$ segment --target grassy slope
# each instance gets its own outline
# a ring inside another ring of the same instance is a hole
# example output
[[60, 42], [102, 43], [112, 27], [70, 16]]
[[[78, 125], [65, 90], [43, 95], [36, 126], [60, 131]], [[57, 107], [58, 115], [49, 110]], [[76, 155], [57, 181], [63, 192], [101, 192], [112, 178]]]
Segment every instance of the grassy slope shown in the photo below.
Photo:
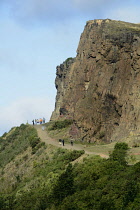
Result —
[[[35, 129], [31, 126], [20, 125], [22, 126], [14, 129], [7, 135], [1, 138], [0, 147], [1, 145], [1, 157], [6, 155], [1, 164], [0, 187], [0, 203], [1, 209], [15, 209], [13, 210], [28, 209], [50, 209], [92, 209], [92, 205], [96, 209], [102, 209], [102, 204], [105, 209], [109, 209], [112, 204], [114, 209], [127, 209], [126, 206], [133, 206], [133, 202], [137, 203], [139, 184], [139, 180], [134, 179], [136, 178], [139, 172], [139, 164], [135, 166], [120, 165], [119, 159], [123, 159], [123, 153], [118, 153], [118, 160], [115, 155], [115, 160], [106, 160], [96, 156], [88, 156], [80, 163], [76, 161], [83, 153], [82, 151], [69, 151], [65, 149], [55, 147], [51, 145], [42, 144], [39, 148], [40, 143], [39, 142], [33, 147], [32, 141], [37, 139], [37, 134]], [[68, 191], [68, 187], [69, 183], [71, 186]], [[73, 162], [73, 166], [68, 165]], [[130, 194], [131, 202], [129, 199], [129, 192]], [[12, 155], [7, 156], [8, 152]], [[38, 148], [35, 151], [34, 148]]]
[[69, 162], [73, 161], [83, 154], [83, 151], [70, 151], [66, 150], [50, 145], [46, 145], [43, 143], [38, 142], [35, 147], [33, 144], [33, 139], [36, 141], [38, 138], [36, 130], [32, 126], [26, 125], [22, 125], [19, 127], [14, 128], [5, 136], [1, 137], [0, 142], [0, 193], [6, 193], [4, 194], [11, 193], [15, 195], [13, 196], [19, 197], [24, 193], [30, 191], [30, 189], [34, 189], [41, 184], [41, 186], [46, 186], [46, 184], [55, 181], [59, 174], [64, 170], [66, 166]]

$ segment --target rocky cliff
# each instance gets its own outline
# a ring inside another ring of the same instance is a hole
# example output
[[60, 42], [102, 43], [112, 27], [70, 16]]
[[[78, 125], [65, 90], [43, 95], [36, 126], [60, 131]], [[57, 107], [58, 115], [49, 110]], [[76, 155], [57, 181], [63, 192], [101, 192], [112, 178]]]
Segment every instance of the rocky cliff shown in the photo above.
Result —
[[57, 67], [55, 84], [57, 91], [55, 109], [51, 116], [51, 120], [55, 120], [69, 118], [75, 120], [72, 126], [69, 134], [78, 139], [79, 138], [83, 140], [91, 140], [92, 142], [101, 141], [107, 142], [119, 140], [131, 140], [133, 135], [138, 141], [140, 129], [140, 47], [140, 24], [135, 24], [107, 19], [105, 20], [98, 20], [88, 21], [82, 34], [81, 35], [76, 58], [69, 58], [64, 63]]

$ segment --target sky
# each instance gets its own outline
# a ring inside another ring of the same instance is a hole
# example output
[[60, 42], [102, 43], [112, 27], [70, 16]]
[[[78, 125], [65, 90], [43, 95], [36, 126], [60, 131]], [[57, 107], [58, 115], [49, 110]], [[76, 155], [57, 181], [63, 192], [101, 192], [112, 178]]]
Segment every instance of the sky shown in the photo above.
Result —
[[8, 131], [13, 127], [27, 122], [31, 124], [33, 119], [45, 118], [48, 123], [55, 106], [56, 89], [55, 88], [56, 66], [61, 64], [69, 57], [75, 57], [81, 33], [83, 32], [86, 21], [97, 19], [106, 19], [106, 18], [136, 23], [140, 23], [140, 17], [139, 13], [140, 9], [140, 0], [66, 0], [0, 0], [0, 80], [0, 135]]

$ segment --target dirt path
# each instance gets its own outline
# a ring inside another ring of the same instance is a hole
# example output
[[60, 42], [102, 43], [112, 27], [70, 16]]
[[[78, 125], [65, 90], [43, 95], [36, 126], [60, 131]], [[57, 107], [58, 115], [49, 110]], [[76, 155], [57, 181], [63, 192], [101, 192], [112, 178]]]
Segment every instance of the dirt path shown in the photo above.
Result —
[[98, 155], [104, 158], [108, 158], [108, 155], [103, 154], [91, 151], [87, 150], [89, 149], [87, 148], [83, 145], [75, 144], [72, 146], [70, 144], [66, 143], [65, 144], [64, 146], [60, 145], [58, 141], [48, 136], [47, 132], [45, 131], [47, 130], [42, 130], [42, 126], [40, 125], [35, 125], [33, 126], [37, 129], [38, 135], [41, 139], [43, 141], [47, 144], [50, 144], [55, 146], [64, 148], [72, 150], [84, 150], [86, 154], [89, 154]]

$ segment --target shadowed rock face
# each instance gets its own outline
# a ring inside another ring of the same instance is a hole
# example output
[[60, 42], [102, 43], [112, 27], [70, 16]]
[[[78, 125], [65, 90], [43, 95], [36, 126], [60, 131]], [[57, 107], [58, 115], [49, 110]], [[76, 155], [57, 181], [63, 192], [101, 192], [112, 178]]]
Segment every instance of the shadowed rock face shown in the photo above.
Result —
[[110, 142], [111, 141], [126, 139], [133, 134], [138, 134], [140, 130], [140, 51], [140, 25], [117, 21], [106, 19], [108, 20], [98, 20], [88, 21], [82, 34], [81, 35], [76, 58], [69, 58], [64, 63], [57, 67], [56, 78], [55, 85], [56, 83], [57, 92], [55, 109], [50, 120], [57, 120], [61, 118], [70, 118], [74, 119], [74, 123], [71, 128], [70, 135], [83, 140], [100, 141]]

